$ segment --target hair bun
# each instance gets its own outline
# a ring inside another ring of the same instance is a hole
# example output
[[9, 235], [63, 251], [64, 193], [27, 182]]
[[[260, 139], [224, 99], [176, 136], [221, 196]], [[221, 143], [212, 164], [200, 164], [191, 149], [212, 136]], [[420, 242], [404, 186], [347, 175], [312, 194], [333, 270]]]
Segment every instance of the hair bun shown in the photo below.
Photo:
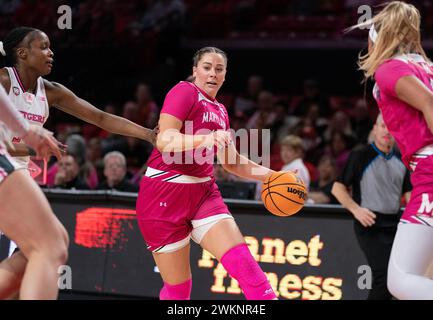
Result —
[[6, 56], [6, 53], [4, 49], [3, 43], [4, 42], [0, 41], [0, 53], [2, 56]]

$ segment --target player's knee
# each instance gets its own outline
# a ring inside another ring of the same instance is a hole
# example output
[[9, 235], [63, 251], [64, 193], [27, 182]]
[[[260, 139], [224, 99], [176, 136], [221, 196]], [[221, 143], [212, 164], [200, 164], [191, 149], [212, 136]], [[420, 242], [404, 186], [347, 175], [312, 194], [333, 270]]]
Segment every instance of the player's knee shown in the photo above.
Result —
[[160, 300], [190, 300], [190, 296], [192, 287], [192, 279], [189, 279], [183, 283], [175, 285], [171, 285], [167, 283], [164, 282], [164, 285], [160, 292], [159, 296]]
[[53, 254], [53, 258], [55, 259], [62, 264], [66, 263], [67, 259], [68, 259], [68, 255], [69, 237], [65, 228], [61, 225], [57, 228], [56, 233], [56, 238], [57, 240]]
[[388, 269], [387, 282], [387, 287], [392, 296], [398, 299], [405, 299], [405, 294], [411, 290], [410, 285], [410, 280], [408, 281], [409, 275], [405, 272], [396, 266], [391, 259], [390, 264]]
[[250, 300], [266, 300], [275, 299], [276, 296], [266, 276], [251, 254], [246, 244], [241, 244], [232, 248], [225, 253], [221, 259], [221, 262], [230, 275], [239, 282], [239, 284], [243, 291], [246, 298]]
[[68, 258], [68, 251], [67, 247], [64, 242], [63, 244], [61, 242], [54, 247], [53, 247], [51, 251], [48, 255], [51, 260], [58, 264], [65, 264]]
[[44, 248], [45, 254], [48, 255], [50, 260], [54, 261], [59, 264], [65, 264], [68, 258], [69, 237], [64, 227], [63, 226], [59, 226], [56, 231], [54, 237], [55, 241], [48, 241], [48, 249], [46, 245]]

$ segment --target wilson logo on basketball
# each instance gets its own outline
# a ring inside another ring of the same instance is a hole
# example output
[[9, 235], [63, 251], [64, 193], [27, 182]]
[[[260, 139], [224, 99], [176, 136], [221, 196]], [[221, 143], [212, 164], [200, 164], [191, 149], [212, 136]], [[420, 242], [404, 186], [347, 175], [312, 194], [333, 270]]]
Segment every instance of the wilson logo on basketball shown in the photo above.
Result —
[[306, 198], [306, 193], [303, 191], [295, 188], [289, 187], [287, 189], [288, 192], [299, 196], [299, 198], [304, 200], [305, 202]]

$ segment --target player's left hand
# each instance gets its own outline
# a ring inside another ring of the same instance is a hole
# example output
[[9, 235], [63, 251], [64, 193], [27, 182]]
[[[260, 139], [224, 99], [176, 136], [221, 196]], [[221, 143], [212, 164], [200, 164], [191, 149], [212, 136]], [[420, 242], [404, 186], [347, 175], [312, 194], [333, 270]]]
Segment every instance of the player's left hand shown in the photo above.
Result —
[[51, 157], [53, 155], [60, 159], [62, 156], [62, 151], [60, 150], [66, 151], [66, 146], [61, 143], [55, 138], [54, 139], [53, 133], [47, 130], [42, 127], [35, 125], [30, 125], [28, 132], [22, 138], [25, 143], [35, 150], [37, 158], [42, 159]]
[[151, 130], [149, 142], [153, 144], [155, 147], [156, 143], [157, 135], [158, 135], [160, 131], [159, 126], [158, 124], [153, 130]]

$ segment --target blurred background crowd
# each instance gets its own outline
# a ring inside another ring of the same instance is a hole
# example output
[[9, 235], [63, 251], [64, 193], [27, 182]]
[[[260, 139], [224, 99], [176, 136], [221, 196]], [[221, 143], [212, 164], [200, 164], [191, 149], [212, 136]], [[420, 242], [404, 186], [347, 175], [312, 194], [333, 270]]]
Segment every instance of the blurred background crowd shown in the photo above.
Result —
[[[53, 72], [48, 78], [68, 86], [81, 96], [105, 111], [122, 116], [146, 127], [155, 128], [166, 91], [179, 81], [186, 79], [190, 75], [192, 54], [203, 45], [215, 45], [226, 51], [229, 57], [227, 81], [217, 99], [227, 107], [233, 129], [270, 129], [270, 167], [275, 170], [295, 169], [308, 185], [310, 190], [310, 201], [317, 203], [337, 203], [330, 192], [333, 182], [340, 173], [352, 150], [369, 142], [370, 133], [378, 110], [371, 96], [371, 84], [361, 85], [362, 76], [356, 69], [356, 61], [359, 50], [366, 47], [367, 32], [360, 30], [344, 35], [344, 28], [357, 23], [360, 16], [359, 7], [365, 5], [375, 6], [379, 1], [371, 0], [322, 0], [314, 1], [292, 0], [207, 0], [136, 0], [124, 1], [116, 0], [72, 1], [0, 0], [0, 40], [15, 26], [22, 25], [36, 27], [46, 32], [50, 38], [55, 60]], [[57, 163], [50, 162], [47, 187], [86, 189], [115, 189], [121, 191], [136, 192], [152, 146], [136, 139], [113, 135], [52, 109], [47, 127], [55, 132], [56, 137], [69, 145], [69, 155]], [[257, 200], [260, 188], [253, 182], [241, 181], [215, 165], [215, 175], [224, 196]], [[423, 34], [430, 51], [433, 34], [433, 2], [411, 1], [420, 9], [423, 19]], [[60, 30], [57, 25], [57, 8], [64, 3], [72, 8], [72, 30]]]

